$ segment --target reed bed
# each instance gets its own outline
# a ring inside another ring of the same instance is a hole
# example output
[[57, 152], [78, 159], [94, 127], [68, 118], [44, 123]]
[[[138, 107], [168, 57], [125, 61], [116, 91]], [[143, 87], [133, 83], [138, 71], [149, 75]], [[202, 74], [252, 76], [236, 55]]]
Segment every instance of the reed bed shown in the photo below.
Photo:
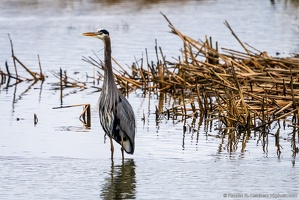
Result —
[[[295, 57], [277, 58], [269, 56], [266, 52], [259, 51], [249, 45], [242, 42], [233, 31], [228, 22], [224, 23], [243, 48], [244, 52], [236, 51], [231, 49], [223, 48], [221, 53], [218, 49], [218, 44], [213, 44], [211, 37], [206, 37], [204, 41], [199, 41], [191, 38], [181, 32], [170, 22], [166, 16], [162, 14], [168, 22], [172, 33], [178, 36], [181, 40], [183, 44], [181, 53], [182, 55], [173, 61], [167, 61], [161, 47], [156, 46], [156, 50], [157, 62], [149, 62], [147, 57], [141, 62], [136, 62], [127, 70], [121, 68], [121, 72], [114, 69], [116, 82], [117, 82], [121, 90], [127, 93], [138, 88], [145, 92], [155, 92], [159, 94], [166, 94], [181, 100], [179, 105], [174, 105], [170, 108], [156, 110], [156, 115], [163, 115], [169, 118], [176, 118], [181, 117], [182, 120], [189, 118], [210, 117], [219, 119], [224, 125], [227, 133], [231, 130], [263, 129], [273, 122], [287, 117], [292, 116], [292, 126], [298, 126], [299, 102], [299, 59]], [[103, 64], [90, 57], [82, 59], [100, 68]]]

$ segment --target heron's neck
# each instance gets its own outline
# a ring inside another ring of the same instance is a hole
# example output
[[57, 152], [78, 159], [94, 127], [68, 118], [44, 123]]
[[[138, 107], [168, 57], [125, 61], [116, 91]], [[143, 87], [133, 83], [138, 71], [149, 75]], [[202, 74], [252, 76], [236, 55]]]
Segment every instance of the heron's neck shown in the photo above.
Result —
[[112, 67], [111, 54], [111, 44], [110, 37], [106, 37], [105, 39], [104, 37], [104, 52], [105, 50], [104, 57], [104, 62], [105, 66], [104, 73], [105, 71], [104, 80], [104, 84], [108, 87], [116, 87], [114, 79]]

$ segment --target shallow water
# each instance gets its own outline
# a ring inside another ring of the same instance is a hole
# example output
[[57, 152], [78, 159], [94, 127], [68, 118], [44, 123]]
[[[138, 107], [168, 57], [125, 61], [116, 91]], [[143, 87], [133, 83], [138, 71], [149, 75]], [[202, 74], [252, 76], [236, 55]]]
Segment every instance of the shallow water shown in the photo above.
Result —
[[[51, 109], [61, 104], [59, 91], [51, 84], [59, 81], [52, 75], [51, 70], [58, 72], [59, 68], [66, 70], [70, 76], [85, 80], [85, 73], [92, 75], [94, 68], [81, 60], [83, 56], [93, 55], [92, 50], [102, 55], [102, 43], [93, 39], [82, 37], [80, 33], [101, 28], [109, 29], [112, 39], [113, 57], [123, 66], [130, 65], [137, 59], [145, 56], [145, 48], [147, 48], [151, 59], [155, 59], [155, 38], [169, 60], [180, 55], [181, 41], [175, 36], [169, 33], [168, 25], [160, 13], [161, 11], [184, 33], [194, 38], [204, 39], [205, 35], [212, 36], [214, 41], [219, 41], [220, 46], [238, 50], [243, 50], [224, 25], [224, 20], [228, 21], [241, 40], [272, 55], [286, 56], [299, 52], [299, 1], [241, 1], [237, 3], [233, 1], [158, 1], [153, 3], [146, 1], [116, 1], [112, 3], [104, 1], [66, 1], [60, 2], [19, 0], [19, 1], [0, 1], [0, 42], [1, 46], [0, 67], [4, 72], [6, 59], [13, 72], [8, 32], [12, 38], [16, 56], [33, 71], [38, 71], [37, 53], [40, 55], [43, 71], [48, 77], [44, 83], [24, 82], [13, 86], [14, 80], [10, 81], [11, 87], [0, 85], [0, 102], [1, 106], [0, 125], [0, 199], [213, 199], [232, 198], [236, 199], [249, 198], [261, 199], [267, 197], [282, 199], [293, 199], [297, 197], [299, 190], [296, 186], [299, 182], [297, 160], [293, 155], [291, 144], [291, 128], [281, 128], [281, 155], [278, 159], [274, 138], [270, 134], [267, 146], [263, 145], [258, 136], [252, 136], [243, 151], [241, 139], [232, 152], [228, 151], [227, 137], [222, 139], [217, 131], [210, 132], [203, 127], [194, 127], [195, 131], [184, 132], [182, 123], [166, 119], [156, 122], [154, 113], [159, 101], [155, 95], [143, 97], [141, 90], [130, 93], [129, 100], [133, 107], [137, 121], [136, 150], [135, 155], [126, 155], [125, 165], [121, 164], [120, 146], [116, 146], [114, 165], [110, 160], [109, 141], [105, 142], [103, 132], [99, 124], [96, 105], [99, 94], [93, 87], [83, 91], [70, 88], [64, 91], [63, 105], [90, 103], [92, 108], [91, 129], [86, 129], [78, 119], [82, 111], [81, 107], [62, 109]], [[19, 74], [29, 77], [27, 73], [19, 67]], [[270, 132], [275, 133], [278, 126], [274, 124]], [[34, 125], [34, 113], [38, 118], [38, 123]], [[217, 122], [211, 126], [217, 128]], [[140, 120], [145, 114], [145, 121]], [[81, 72], [77, 75], [72, 73]]]

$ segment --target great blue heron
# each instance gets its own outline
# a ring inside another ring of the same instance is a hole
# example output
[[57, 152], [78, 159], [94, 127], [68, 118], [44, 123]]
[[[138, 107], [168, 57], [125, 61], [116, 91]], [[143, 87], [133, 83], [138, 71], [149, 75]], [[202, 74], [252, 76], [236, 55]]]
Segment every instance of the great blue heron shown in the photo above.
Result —
[[97, 30], [97, 32], [91, 32], [83, 33], [84, 36], [89, 36], [101, 39], [104, 44], [104, 79], [103, 83], [102, 90], [99, 100], [99, 114], [100, 122], [105, 132], [110, 138], [111, 152], [111, 159], [113, 160], [114, 149], [113, 142], [112, 138], [121, 145], [122, 159], [124, 161], [124, 151], [129, 154], [133, 154], [135, 146], [135, 118], [134, 113], [132, 107], [125, 97], [121, 93], [117, 88], [114, 78], [113, 73], [111, 59], [111, 43], [109, 33], [107, 30], [101, 29], [103, 30]]

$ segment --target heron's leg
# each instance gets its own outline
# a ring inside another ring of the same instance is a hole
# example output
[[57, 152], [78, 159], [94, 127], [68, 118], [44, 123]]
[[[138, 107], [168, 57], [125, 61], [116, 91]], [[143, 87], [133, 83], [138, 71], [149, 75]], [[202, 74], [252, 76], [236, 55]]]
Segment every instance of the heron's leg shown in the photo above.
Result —
[[123, 138], [121, 136], [121, 146], [122, 158], [122, 162], [124, 162], [124, 153], [123, 142]]
[[113, 160], [114, 149], [112, 137], [110, 137], [111, 153], [111, 160]]

